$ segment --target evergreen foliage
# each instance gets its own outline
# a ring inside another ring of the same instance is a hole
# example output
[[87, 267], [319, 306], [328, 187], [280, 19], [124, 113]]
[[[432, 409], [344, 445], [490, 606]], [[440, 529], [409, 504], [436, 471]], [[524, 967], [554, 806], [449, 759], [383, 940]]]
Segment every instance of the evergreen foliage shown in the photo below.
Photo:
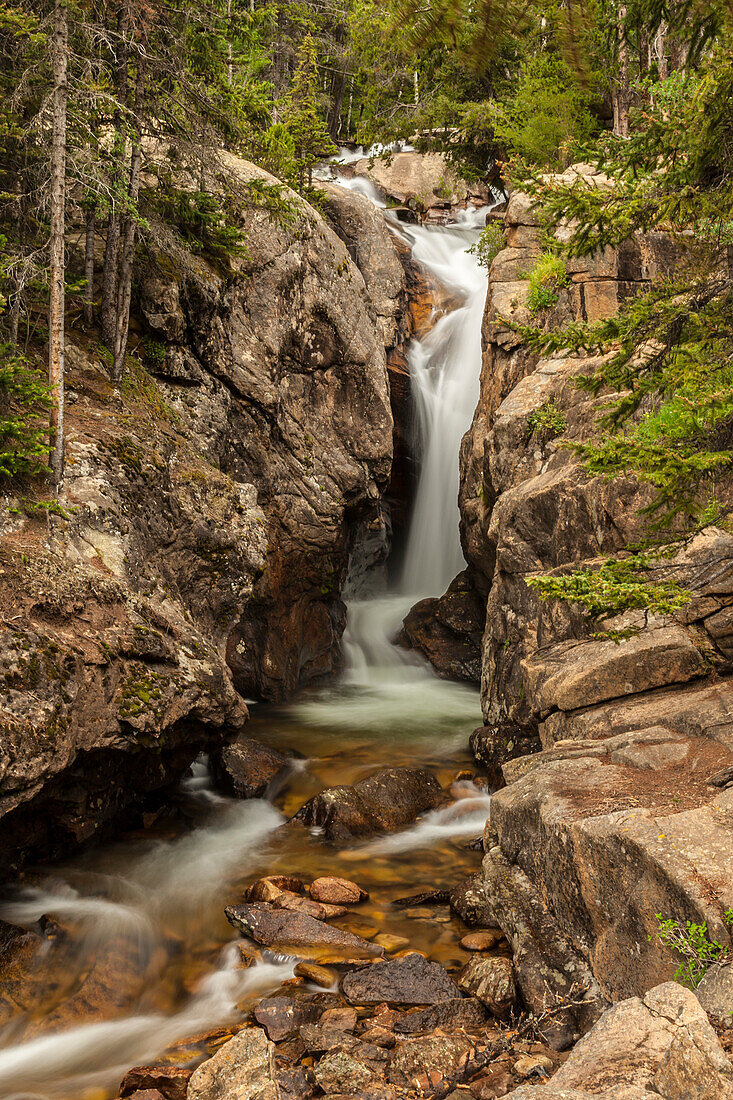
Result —
[[49, 448], [47, 414], [49, 403], [48, 388], [24, 357], [8, 344], [0, 344], [0, 479], [19, 476], [26, 477], [46, 472]]

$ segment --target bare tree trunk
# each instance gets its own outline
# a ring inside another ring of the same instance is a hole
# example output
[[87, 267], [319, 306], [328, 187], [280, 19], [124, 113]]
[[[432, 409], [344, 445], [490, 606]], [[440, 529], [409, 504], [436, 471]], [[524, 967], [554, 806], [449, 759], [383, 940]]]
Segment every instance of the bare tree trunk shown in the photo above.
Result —
[[145, 76], [143, 56], [139, 56], [135, 93], [134, 116], [128, 196], [129, 211], [125, 219], [119, 271], [112, 378], [116, 383], [122, 379], [127, 352], [136, 231], [136, 218], [135, 213], [139, 195], [141, 163], [141, 120], [143, 101]]
[[86, 283], [84, 296], [83, 311], [84, 323], [90, 328], [94, 322], [94, 294], [95, 258], [96, 208], [91, 202], [87, 206], [85, 214], [85, 275]]
[[[103, 270], [100, 310], [100, 323], [103, 341], [113, 350], [116, 330], [116, 310], [121, 227], [117, 196], [113, 194], [113, 201], [108, 220]], [[122, 108], [127, 102], [128, 33], [130, 22], [129, 4], [125, 1], [121, 6], [118, 23], [120, 41], [116, 67], [115, 81], [118, 104], [114, 113], [113, 126], [116, 134], [114, 151], [120, 163], [124, 155], [124, 138], [122, 132]], [[121, 174], [115, 170], [115, 181], [121, 184]]]
[[353, 78], [350, 84], [350, 89], [346, 128], [346, 139], [348, 140], [350, 136], [353, 104]]
[[50, 289], [49, 314], [49, 384], [51, 395], [49, 463], [57, 490], [62, 481], [64, 469], [64, 324], [65, 302], [65, 214], [66, 130], [68, 45], [68, 14], [65, 0], [55, 0], [52, 44], [54, 89], [53, 94], [53, 120], [51, 168]]
[[625, 4], [620, 4], [618, 8], [618, 63], [619, 69], [617, 86], [614, 96], [614, 133], [620, 137], [629, 137], [629, 110], [630, 90], [629, 67], [629, 52], [625, 24], [627, 12]]
[[347, 77], [345, 72], [338, 72], [334, 77], [332, 101], [328, 125], [330, 135], [333, 141], [337, 142], [341, 132], [341, 118]]
[[21, 305], [21, 294], [17, 287], [16, 287], [11, 300], [9, 337], [12, 345], [18, 344], [19, 325], [19, 321]]

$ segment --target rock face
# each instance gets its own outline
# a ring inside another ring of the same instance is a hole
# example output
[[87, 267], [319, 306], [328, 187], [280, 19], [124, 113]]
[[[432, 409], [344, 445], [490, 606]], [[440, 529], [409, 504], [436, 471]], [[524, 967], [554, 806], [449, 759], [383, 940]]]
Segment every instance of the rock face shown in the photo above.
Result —
[[733, 1067], [723, 1051], [716, 1035], [692, 993], [671, 981], [651, 990], [642, 999], [634, 997], [616, 1005], [604, 1014], [589, 1034], [580, 1041], [547, 1085], [536, 1087], [525, 1086], [508, 1094], [514, 1100], [574, 1100], [594, 1096], [615, 1100], [645, 1100], [660, 1096], [668, 1100], [726, 1100], [733, 1096]]
[[0, 672], [4, 685], [0, 714], [0, 875], [30, 855], [46, 857], [86, 839], [128, 805], [178, 778], [196, 754], [241, 729], [247, 717], [243, 697], [277, 698], [335, 668], [344, 616], [340, 593], [356, 528], [375, 516], [391, 470], [392, 426], [384, 347], [365, 282], [341, 240], [308, 204], [288, 192], [294, 218], [286, 223], [270, 217], [251, 189], [276, 182], [244, 161], [231, 160], [248, 249], [232, 262], [187, 252], [166, 225], [154, 227], [161, 246], [137, 273], [138, 312], [129, 378], [116, 393], [94, 342], [75, 343], [72, 331], [67, 352], [67, 467], [62, 502], [67, 517], [34, 518], [4, 510], [0, 522], [0, 601], [7, 613], [0, 630]]
[[[486, 923], [500, 925], [512, 946], [517, 984], [527, 1006], [537, 1013], [554, 1008], [544, 1034], [559, 1049], [587, 1030], [609, 1002], [640, 995], [673, 975], [677, 961], [658, 941], [656, 915], [707, 924], [711, 938], [730, 943], [723, 915], [733, 904], [733, 794], [726, 779], [733, 764], [733, 668], [729, 634], [733, 599], [733, 536], [715, 527], [701, 532], [660, 568], [659, 577], [673, 579], [694, 593], [690, 606], [674, 616], [656, 617], [632, 613], [589, 625], [574, 608], [556, 601], [543, 604], [525, 582], [528, 575], [593, 564], [642, 537], [647, 490], [633, 481], [591, 479], [550, 429], [533, 428], [529, 416], [549, 403], [559, 415], [563, 440], [582, 441], [593, 431], [600, 401], [577, 388], [577, 375], [592, 373], [597, 360], [568, 354], [539, 358], [506, 321], [559, 325], [573, 319], [595, 319], [613, 314], [622, 301], [674, 267], [675, 250], [663, 234], [639, 236], [619, 247], [569, 264], [569, 283], [553, 309], [533, 319], [526, 308], [527, 272], [541, 248], [530, 198], [515, 192], [505, 215], [505, 247], [492, 264], [485, 320], [481, 396], [461, 454], [462, 536], [471, 574], [487, 602], [482, 648], [482, 699], [485, 727], [472, 736], [472, 749], [497, 786], [485, 835]], [[572, 171], [599, 187], [607, 184], [582, 166]], [[618, 631], [617, 639], [591, 636], [603, 631]], [[565, 1012], [559, 997], [575, 1006]]]
[[344, 843], [351, 839], [393, 830], [413, 822], [418, 815], [439, 805], [444, 800], [444, 794], [437, 780], [427, 769], [392, 768], [383, 770], [349, 787], [328, 788], [305, 803], [292, 820], [321, 828], [326, 838], [333, 843]]
[[426, 221], [441, 222], [446, 221], [454, 208], [464, 207], [470, 203], [482, 205], [489, 201], [489, 192], [485, 185], [466, 182], [459, 177], [441, 154], [422, 154], [403, 151], [392, 156], [389, 162], [377, 158], [373, 162], [368, 158], [358, 161], [353, 168], [354, 175], [371, 179], [384, 195], [423, 214]]
[[188, 1085], [187, 1100], [279, 1100], [279, 1090], [277, 1086], [274, 1067], [274, 1047], [261, 1029], [252, 1028], [243, 1030], [221, 1047], [213, 1057], [203, 1062], [193, 1074]]
[[401, 643], [422, 652], [441, 678], [479, 684], [481, 679], [481, 641], [485, 619], [485, 604], [474, 588], [467, 570], [456, 577], [442, 597], [424, 599], [412, 607], [403, 624]]

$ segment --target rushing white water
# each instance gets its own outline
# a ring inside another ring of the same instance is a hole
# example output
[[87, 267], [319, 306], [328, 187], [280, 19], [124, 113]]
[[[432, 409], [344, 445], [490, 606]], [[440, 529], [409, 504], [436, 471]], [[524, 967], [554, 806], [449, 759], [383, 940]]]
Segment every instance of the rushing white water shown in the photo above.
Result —
[[355, 859], [381, 855], [395, 854], [427, 847], [446, 838], [465, 837], [476, 837], [481, 835], [489, 814], [490, 796], [470, 784], [457, 784], [453, 794], [464, 796], [448, 806], [425, 815], [411, 828], [398, 833], [386, 835], [355, 850], [354, 855]]

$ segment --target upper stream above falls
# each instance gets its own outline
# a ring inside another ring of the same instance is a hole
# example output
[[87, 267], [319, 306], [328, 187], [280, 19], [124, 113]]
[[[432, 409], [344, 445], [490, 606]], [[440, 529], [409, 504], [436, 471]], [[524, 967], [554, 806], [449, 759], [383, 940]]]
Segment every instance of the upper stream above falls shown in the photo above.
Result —
[[[389, 931], [452, 970], [468, 957], [458, 943], [466, 928], [445, 906], [403, 910], [390, 905], [395, 898], [454, 885], [479, 866], [479, 854], [465, 843], [482, 834], [489, 796], [457, 775], [471, 764], [467, 737], [481, 719], [478, 694], [467, 687], [437, 679], [420, 658], [391, 644], [405, 613], [420, 597], [440, 595], [463, 564], [458, 535], [458, 449], [477, 400], [481, 354], [480, 335], [486, 277], [468, 251], [485, 220], [485, 211], [469, 211], [447, 227], [394, 226], [410, 244], [414, 257], [463, 302], [411, 348], [409, 361], [416, 409], [415, 435], [422, 471], [405, 556], [393, 590], [351, 602], [344, 644], [348, 667], [340, 681], [279, 707], [254, 707], [246, 736], [294, 752], [301, 758], [286, 789], [272, 800], [230, 800], [215, 791], [205, 759], [195, 765], [168, 814], [151, 823], [146, 831], [130, 834], [56, 866], [30, 873], [5, 896], [0, 918], [30, 927], [42, 918], [46, 946], [34, 969], [11, 982], [0, 1005], [0, 1097], [90, 1097], [112, 1096], [128, 1067], [155, 1060], [189, 1065], [211, 1049], [212, 1029], [230, 1027], [253, 1001], [292, 977], [296, 960], [265, 952], [253, 966], [243, 970], [236, 935], [223, 914], [254, 878], [267, 873], [290, 873], [307, 881], [326, 874], [352, 878], [371, 894], [369, 900], [332, 924], [367, 937]], [[454, 800], [401, 832], [372, 839], [343, 850], [326, 845], [312, 830], [279, 828], [310, 796], [328, 786], [350, 784], [383, 766], [428, 766]]]

